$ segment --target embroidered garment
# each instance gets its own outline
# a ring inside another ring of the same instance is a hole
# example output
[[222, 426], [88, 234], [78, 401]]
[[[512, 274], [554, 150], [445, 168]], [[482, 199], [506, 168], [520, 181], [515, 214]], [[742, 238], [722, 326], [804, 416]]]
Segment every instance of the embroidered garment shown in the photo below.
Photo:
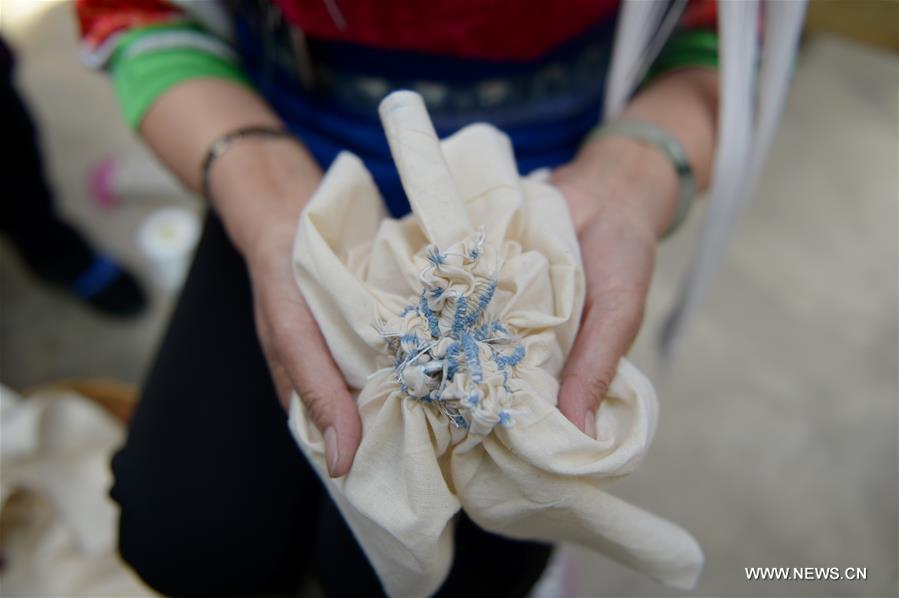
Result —
[[461, 508], [483, 529], [516, 538], [572, 542], [600, 551], [673, 587], [693, 586], [703, 562], [700, 548], [687, 531], [607, 494], [606, 485], [634, 469], [648, 447], [656, 426], [658, 404], [651, 383], [631, 364], [623, 359], [609, 393], [596, 413], [597, 440], [584, 435], [557, 410], [558, 377], [577, 331], [585, 293], [578, 243], [562, 196], [535, 177], [520, 178], [508, 138], [490, 125], [475, 124], [439, 143], [419, 95], [398, 91], [385, 99], [380, 110], [388, 141], [414, 214], [399, 220], [388, 219], [374, 183], [359, 158], [341, 153], [301, 216], [293, 257], [296, 279], [349, 386], [357, 393], [364, 434], [350, 472], [340, 480], [328, 477], [322, 437], [297, 396], [291, 400], [290, 429], [329, 490], [390, 595], [419, 597], [433, 593], [445, 578], [452, 560], [454, 516]]

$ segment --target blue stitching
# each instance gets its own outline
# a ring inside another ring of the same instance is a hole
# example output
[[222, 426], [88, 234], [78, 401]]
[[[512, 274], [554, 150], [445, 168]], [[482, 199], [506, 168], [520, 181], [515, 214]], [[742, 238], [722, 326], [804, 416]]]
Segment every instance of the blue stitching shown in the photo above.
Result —
[[472, 310], [466, 319], [466, 326], [469, 327], [474, 325], [480, 318], [492, 300], [496, 289], [497, 284], [495, 280], [491, 280], [485, 288], [481, 291], [476, 309]]
[[458, 342], [453, 342], [448, 348], [445, 356], [445, 360], [447, 364], [447, 380], [452, 381], [459, 368], [459, 362], [458, 357], [460, 350], [460, 346]]
[[496, 361], [499, 367], [503, 369], [516, 366], [521, 362], [525, 355], [524, 345], [518, 344], [511, 355], [499, 355], [496, 357]]
[[467, 327], [467, 319], [466, 315], [467, 309], [467, 301], [464, 296], [460, 296], [457, 300], [452, 327], [452, 337], [458, 339], [463, 333], [463, 327]]
[[[484, 383], [485, 373], [480, 351], [488, 351], [503, 381], [503, 388], [509, 393], [513, 392], [509, 385], [510, 370], [521, 363], [525, 355], [524, 345], [497, 320], [487, 319], [487, 311], [495, 296], [498, 281], [471, 272], [476, 282], [469, 296], [460, 295], [436, 304], [437, 310], [431, 308], [430, 302], [444, 299], [449, 289], [441, 277], [429, 276], [427, 268], [418, 275], [423, 287], [417, 304], [405, 306], [400, 315], [404, 317], [413, 312], [426, 321], [431, 340], [414, 333], [382, 332], [389, 349], [395, 353], [394, 364], [395, 377], [402, 391], [426, 404], [432, 404], [456, 427], [468, 429], [472, 411], [483, 406], [484, 396], [478, 387]], [[428, 386], [431, 390], [424, 397], [415, 397], [403, 379], [403, 370], [407, 367], [417, 368], [416, 372], [428, 377]], [[459, 372], [466, 372], [469, 377], [460, 390], [467, 395], [444, 398], [447, 386]], [[425, 254], [431, 268], [437, 269], [446, 262], [448, 256], [432, 245]], [[499, 425], [513, 425], [512, 413], [491, 403], [487, 410], [497, 413]], [[443, 356], [439, 357], [433, 350], [444, 339], [451, 339]], [[476, 262], [483, 254], [478, 246], [468, 252], [467, 257]], [[454, 310], [451, 323], [446, 322], [450, 310]], [[448, 330], [441, 329], [441, 322], [448, 326]]]
[[436, 268], [445, 263], [446, 257], [435, 245], [427, 252], [427, 258], [430, 263]]
[[437, 340], [441, 336], [437, 317], [428, 305], [425, 291], [423, 291], [420, 299], [419, 310], [423, 316], [427, 319], [432, 337]]
[[463, 335], [461, 339], [467, 368], [468, 368], [473, 381], [479, 384], [483, 382], [483, 375], [479, 355], [479, 351], [476, 343], [471, 335]]

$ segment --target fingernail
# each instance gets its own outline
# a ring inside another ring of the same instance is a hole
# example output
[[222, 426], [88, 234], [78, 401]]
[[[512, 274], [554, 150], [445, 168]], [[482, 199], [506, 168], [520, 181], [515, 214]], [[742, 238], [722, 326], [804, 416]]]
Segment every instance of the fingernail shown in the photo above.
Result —
[[595, 412], [592, 410], [588, 410], [585, 415], [584, 424], [584, 430], [585, 434], [594, 439], [596, 439], [596, 429]]
[[339, 458], [339, 452], [336, 431], [333, 426], [327, 429], [324, 434], [325, 450], [325, 454], [328, 470], [331, 477], [336, 477], [335, 474]]

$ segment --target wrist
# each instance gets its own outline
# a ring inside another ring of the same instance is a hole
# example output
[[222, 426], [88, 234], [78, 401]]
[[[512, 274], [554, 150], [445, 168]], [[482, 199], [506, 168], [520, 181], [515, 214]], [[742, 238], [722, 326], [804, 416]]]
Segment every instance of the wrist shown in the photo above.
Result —
[[553, 183], [566, 190], [576, 229], [581, 230], [610, 209], [627, 213], [633, 221], [642, 225], [657, 239], [663, 235], [672, 219], [677, 201], [678, 185], [677, 173], [666, 155], [651, 144], [625, 136], [595, 138], [584, 145], [574, 160], [553, 173]]
[[232, 241], [239, 252], [248, 257], [271, 236], [284, 237], [284, 229], [289, 229], [291, 238], [303, 208], [316, 189], [322, 177], [321, 170], [310, 155], [296, 140], [275, 138], [246, 139], [237, 143], [217, 159], [209, 178], [211, 201], [219, 214]]

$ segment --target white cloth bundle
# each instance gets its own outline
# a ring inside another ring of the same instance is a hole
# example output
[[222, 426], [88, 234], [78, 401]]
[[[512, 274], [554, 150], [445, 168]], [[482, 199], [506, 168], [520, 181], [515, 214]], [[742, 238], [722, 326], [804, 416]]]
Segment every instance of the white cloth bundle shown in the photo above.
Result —
[[558, 191], [534, 178], [520, 178], [507, 136], [489, 126], [476, 123], [439, 143], [419, 95], [398, 91], [382, 101], [381, 118], [414, 215], [399, 220], [387, 219], [377, 188], [360, 160], [348, 152], [338, 156], [302, 215], [293, 256], [296, 279], [349, 386], [356, 391], [364, 435], [350, 472], [340, 480], [328, 477], [322, 437], [297, 396], [291, 401], [290, 426], [300, 446], [317, 470], [391, 596], [423, 596], [433, 593], [444, 579], [452, 562], [454, 518], [461, 507], [481, 528], [515, 538], [568, 541], [600, 551], [673, 587], [693, 586], [702, 565], [702, 551], [688, 532], [607, 494], [605, 485], [634, 469], [645, 452], [656, 428], [658, 404], [652, 385], [633, 365], [623, 359], [609, 394], [596, 413], [597, 440], [583, 434], [557, 410], [558, 377], [576, 334], [585, 295], [579, 248], [566, 205]]
[[125, 437], [124, 427], [96, 404], [72, 391], [49, 387], [24, 398], [0, 384], [0, 516], [3, 532], [0, 536], [0, 547], [5, 563], [0, 574], [0, 596], [123, 596], [134, 597], [155, 595], [120, 558], [116, 549], [118, 508], [107, 494], [113, 480], [108, 461]]

